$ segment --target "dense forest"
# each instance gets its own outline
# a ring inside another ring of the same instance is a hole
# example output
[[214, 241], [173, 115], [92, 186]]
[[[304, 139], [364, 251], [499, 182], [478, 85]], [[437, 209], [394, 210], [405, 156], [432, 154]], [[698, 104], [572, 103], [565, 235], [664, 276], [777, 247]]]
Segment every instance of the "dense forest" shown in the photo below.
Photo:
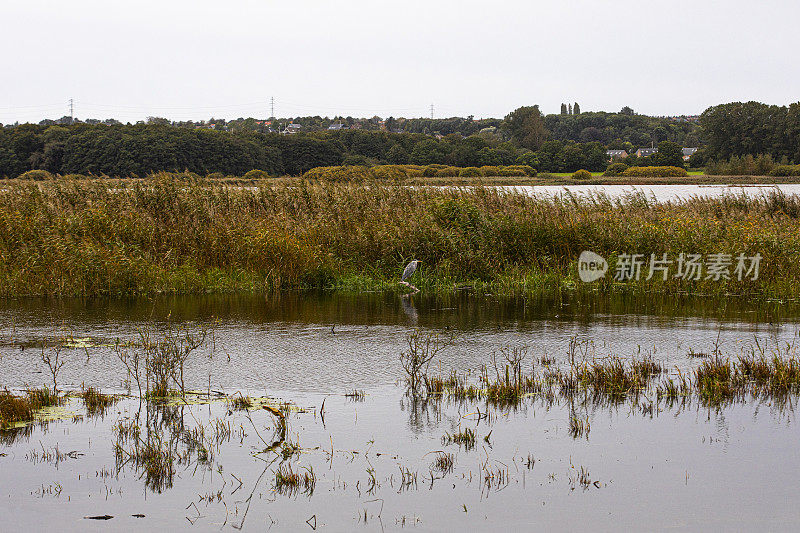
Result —
[[753, 101], [744, 103], [737, 102], [718, 105], [705, 110], [699, 119], [705, 143], [703, 150], [706, 159], [720, 160], [751, 155], [768, 155], [776, 161], [800, 163], [800, 102], [785, 106], [769, 105]]
[[138, 124], [122, 124], [113, 120], [76, 122], [65, 120], [0, 127], [0, 177], [15, 177], [27, 171], [39, 169], [56, 174], [90, 174], [116, 176], [143, 176], [160, 170], [189, 171], [201, 174], [241, 175], [255, 168], [272, 175], [299, 175], [314, 167], [335, 165], [416, 164], [420, 165], [439, 164], [461, 167], [528, 165], [541, 172], [603, 171], [609, 163], [606, 149], [624, 149], [631, 153], [638, 147], [659, 145], [659, 153], [642, 161], [626, 160], [626, 164], [682, 165], [680, 146], [702, 146], [690, 163], [695, 166], [750, 154], [765, 154], [782, 163], [800, 161], [800, 103], [782, 107], [751, 102], [724, 104], [707, 109], [698, 121], [639, 116], [628, 107], [617, 113], [593, 112], [571, 112], [544, 116], [536, 105], [518, 108], [502, 119], [475, 120], [471, 117], [446, 119], [341, 119], [337, 123], [346, 126], [350, 120], [354, 129], [328, 130], [326, 125], [334, 121], [317, 117], [292, 120], [299, 132], [288, 135], [279, 134], [281, 120], [259, 121], [254, 119], [216, 120], [200, 123], [175, 123], [157, 117]]

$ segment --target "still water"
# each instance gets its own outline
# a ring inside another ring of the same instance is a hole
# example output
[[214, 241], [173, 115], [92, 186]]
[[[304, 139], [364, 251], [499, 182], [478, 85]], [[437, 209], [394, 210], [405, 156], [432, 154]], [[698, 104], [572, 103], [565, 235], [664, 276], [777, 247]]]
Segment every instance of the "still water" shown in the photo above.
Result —
[[[125, 374], [109, 344], [135, 339], [139, 327], [172, 323], [214, 324], [214, 346], [200, 350], [187, 369], [187, 386], [231, 393], [238, 391], [292, 403], [286, 437], [301, 449], [287, 458], [263, 451], [277, 423], [266, 410], [236, 411], [221, 399], [162, 408], [162, 427], [228, 426], [231, 434], [218, 440], [211, 460], [179, 460], [171, 483], [154, 491], [143, 471], [115, 458], [113, 424], [134, 418], [142, 408], [135, 398], [121, 400], [103, 417], [84, 417], [81, 402], [73, 397], [64, 409], [71, 414], [44, 425], [0, 434], [0, 529], [73, 531], [165, 529], [186, 530], [365, 531], [540, 530], [775, 530], [800, 528], [800, 509], [794, 504], [800, 469], [797, 428], [793, 405], [761, 398], [714, 409], [694, 403], [648, 410], [643, 403], [598, 404], [564, 399], [529, 398], [518, 407], [489, 410], [482, 401], [412, 401], [405, 393], [399, 359], [409, 332], [415, 329], [455, 336], [440, 358], [442, 372], [475, 370], [502, 346], [528, 346], [531, 356], [548, 355], [563, 364], [571, 338], [587, 341], [592, 356], [649, 354], [677, 373], [698, 364], [687, 352], [718, 349], [735, 356], [748, 344], [792, 342], [798, 326], [799, 310], [781, 303], [758, 306], [710, 300], [620, 296], [577, 299], [566, 294], [508, 300], [470, 294], [406, 299], [387, 294], [335, 295], [294, 294], [275, 299], [251, 296], [166, 298], [155, 300], [56, 301], [34, 300], [5, 301], [1, 310], [0, 385], [11, 388], [45, 385], [50, 378], [38, 355], [64, 335], [83, 340], [86, 347], [63, 348], [66, 359], [58, 384], [66, 390], [91, 385], [122, 392]], [[295, 472], [315, 474], [314, 491], [279, 491], [275, 472], [290, 465]], [[442, 439], [467, 428], [476, 432], [476, 445], [468, 449]], [[568, 420], [576, 412], [591, 428], [580, 436], [570, 435]], [[452, 470], [439, 471], [433, 463], [441, 454], [452, 454]], [[104, 515], [114, 517], [101, 522], [84, 517]]]
[[514, 190], [533, 195], [548, 196], [559, 196], [567, 194], [583, 195], [601, 193], [613, 198], [617, 198], [634, 193], [642, 193], [658, 202], [674, 201], [694, 197], [705, 197], [712, 198], [730, 195], [745, 195], [751, 197], [757, 197], [775, 191], [780, 191], [787, 195], [800, 195], [800, 184], [731, 185], [711, 185], [675, 184], [673, 185], [577, 185], [555, 186], [504, 186], [498, 187], [507, 190]]
[[63, 336], [86, 340], [92, 347], [88, 354], [83, 348], [65, 349], [61, 382], [68, 387], [91, 386], [118, 389], [123, 371], [110, 344], [137, 340], [137, 331], [149, 324], [183, 323], [213, 326], [216, 352], [192, 359], [188, 368], [187, 384], [194, 387], [207, 386], [210, 373], [213, 385], [225, 390], [248, 389], [332, 392], [390, 384], [402, 377], [398, 356], [405, 347], [405, 336], [413, 329], [454, 333], [456, 342], [441, 356], [442, 367], [461, 371], [485, 364], [489, 355], [503, 345], [526, 345], [532, 352], [562, 359], [571, 338], [593, 342], [596, 355], [633, 355], [644, 350], [671, 367], [686, 368], [688, 350], [709, 351], [716, 342], [727, 352], [735, 353], [755, 339], [792, 339], [799, 314], [797, 307], [778, 302], [754, 307], [731, 300], [726, 302], [697, 298], [615, 296], [594, 298], [549, 295], [524, 299], [503, 299], [465, 294], [442, 297], [414, 296], [406, 299], [390, 294], [335, 295], [330, 294], [291, 294], [273, 299], [256, 296], [173, 297], [154, 300], [32, 300], [6, 301], [0, 309], [0, 386], [14, 387], [46, 385], [49, 378], [40, 360], [37, 346]]

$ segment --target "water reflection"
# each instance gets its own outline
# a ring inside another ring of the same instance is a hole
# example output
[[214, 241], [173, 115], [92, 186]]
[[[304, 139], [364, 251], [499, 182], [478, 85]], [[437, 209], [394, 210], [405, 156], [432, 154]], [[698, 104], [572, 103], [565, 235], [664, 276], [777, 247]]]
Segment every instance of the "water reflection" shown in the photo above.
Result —
[[527, 345], [533, 354], [563, 359], [573, 336], [592, 343], [599, 356], [611, 354], [626, 356], [647, 350], [670, 368], [691, 366], [688, 351], [709, 351], [717, 341], [726, 352], [734, 353], [755, 337], [777, 339], [792, 337], [798, 318], [797, 304], [753, 303], [686, 296], [553, 293], [520, 298], [501, 298], [461, 292], [450, 295], [417, 294], [406, 298], [393, 294], [292, 293], [266, 298], [258, 295], [200, 296], [173, 296], [153, 299], [73, 300], [24, 299], [3, 301], [0, 310], [0, 387], [42, 386], [47, 375], [36, 350], [22, 347], [48, 345], [65, 336], [82, 340], [62, 350], [67, 362], [60, 377], [64, 386], [90, 386], [118, 389], [124, 372], [110, 347], [118, 340], [134, 340], [142, 326], [165, 324], [167, 320], [192, 325], [213, 323], [218, 355], [194, 359], [187, 367], [187, 386], [207, 388], [209, 381], [222, 389], [341, 391], [393, 383], [403, 375], [398, 359], [411, 329], [455, 332], [457, 343], [440, 356], [444, 371], [475, 369], [502, 345]]

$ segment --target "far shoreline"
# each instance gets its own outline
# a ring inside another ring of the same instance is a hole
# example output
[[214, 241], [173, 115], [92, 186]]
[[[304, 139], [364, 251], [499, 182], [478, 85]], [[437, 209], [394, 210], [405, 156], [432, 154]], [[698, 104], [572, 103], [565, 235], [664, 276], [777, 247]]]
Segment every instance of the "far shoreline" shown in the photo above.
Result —
[[[683, 177], [614, 177], [604, 176], [600, 173], [593, 173], [592, 177], [587, 179], [573, 179], [570, 173], [543, 173], [534, 177], [525, 176], [471, 177], [414, 177], [401, 180], [375, 180], [386, 185], [393, 184], [408, 186], [559, 186], [588, 185], [628, 185], [635, 186], [658, 185], [714, 185], [747, 186], [800, 184], [800, 176], [707, 175], [698, 173]], [[287, 185], [296, 185], [305, 182], [318, 182], [299, 176], [283, 176], [251, 179], [246, 177], [200, 178], [200, 182], [211, 185], [250, 186]], [[101, 181], [113, 185], [122, 185], [135, 182], [150, 181], [151, 177], [130, 177], [87, 176], [77, 179], [66, 179], [59, 177], [55, 179], [37, 181], [14, 178], [0, 180], [0, 189], [5, 185], [71, 183], [88, 183]], [[360, 183], [356, 181], [349, 181], [353, 184]]]

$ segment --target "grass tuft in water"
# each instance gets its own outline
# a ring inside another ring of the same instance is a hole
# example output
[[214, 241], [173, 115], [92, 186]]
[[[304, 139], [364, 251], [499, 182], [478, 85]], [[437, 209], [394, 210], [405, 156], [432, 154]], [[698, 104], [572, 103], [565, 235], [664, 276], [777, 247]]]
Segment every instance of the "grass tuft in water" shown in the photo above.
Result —
[[454, 434], [446, 433], [442, 438], [442, 443], [446, 445], [452, 444], [456, 444], [460, 447], [463, 446], [467, 451], [475, 447], [476, 439], [476, 432], [470, 428], [466, 428], [453, 433]]
[[6, 429], [18, 423], [32, 422], [35, 412], [44, 408], [61, 404], [62, 398], [58, 394], [46, 388], [28, 390], [24, 396], [18, 396], [14, 395], [7, 390], [0, 391], [0, 429]]
[[113, 395], [104, 394], [98, 389], [90, 387], [83, 391], [80, 395], [84, 402], [87, 412], [90, 417], [101, 415], [104, 415], [108, 408], [118, 401], [119, 398]]

